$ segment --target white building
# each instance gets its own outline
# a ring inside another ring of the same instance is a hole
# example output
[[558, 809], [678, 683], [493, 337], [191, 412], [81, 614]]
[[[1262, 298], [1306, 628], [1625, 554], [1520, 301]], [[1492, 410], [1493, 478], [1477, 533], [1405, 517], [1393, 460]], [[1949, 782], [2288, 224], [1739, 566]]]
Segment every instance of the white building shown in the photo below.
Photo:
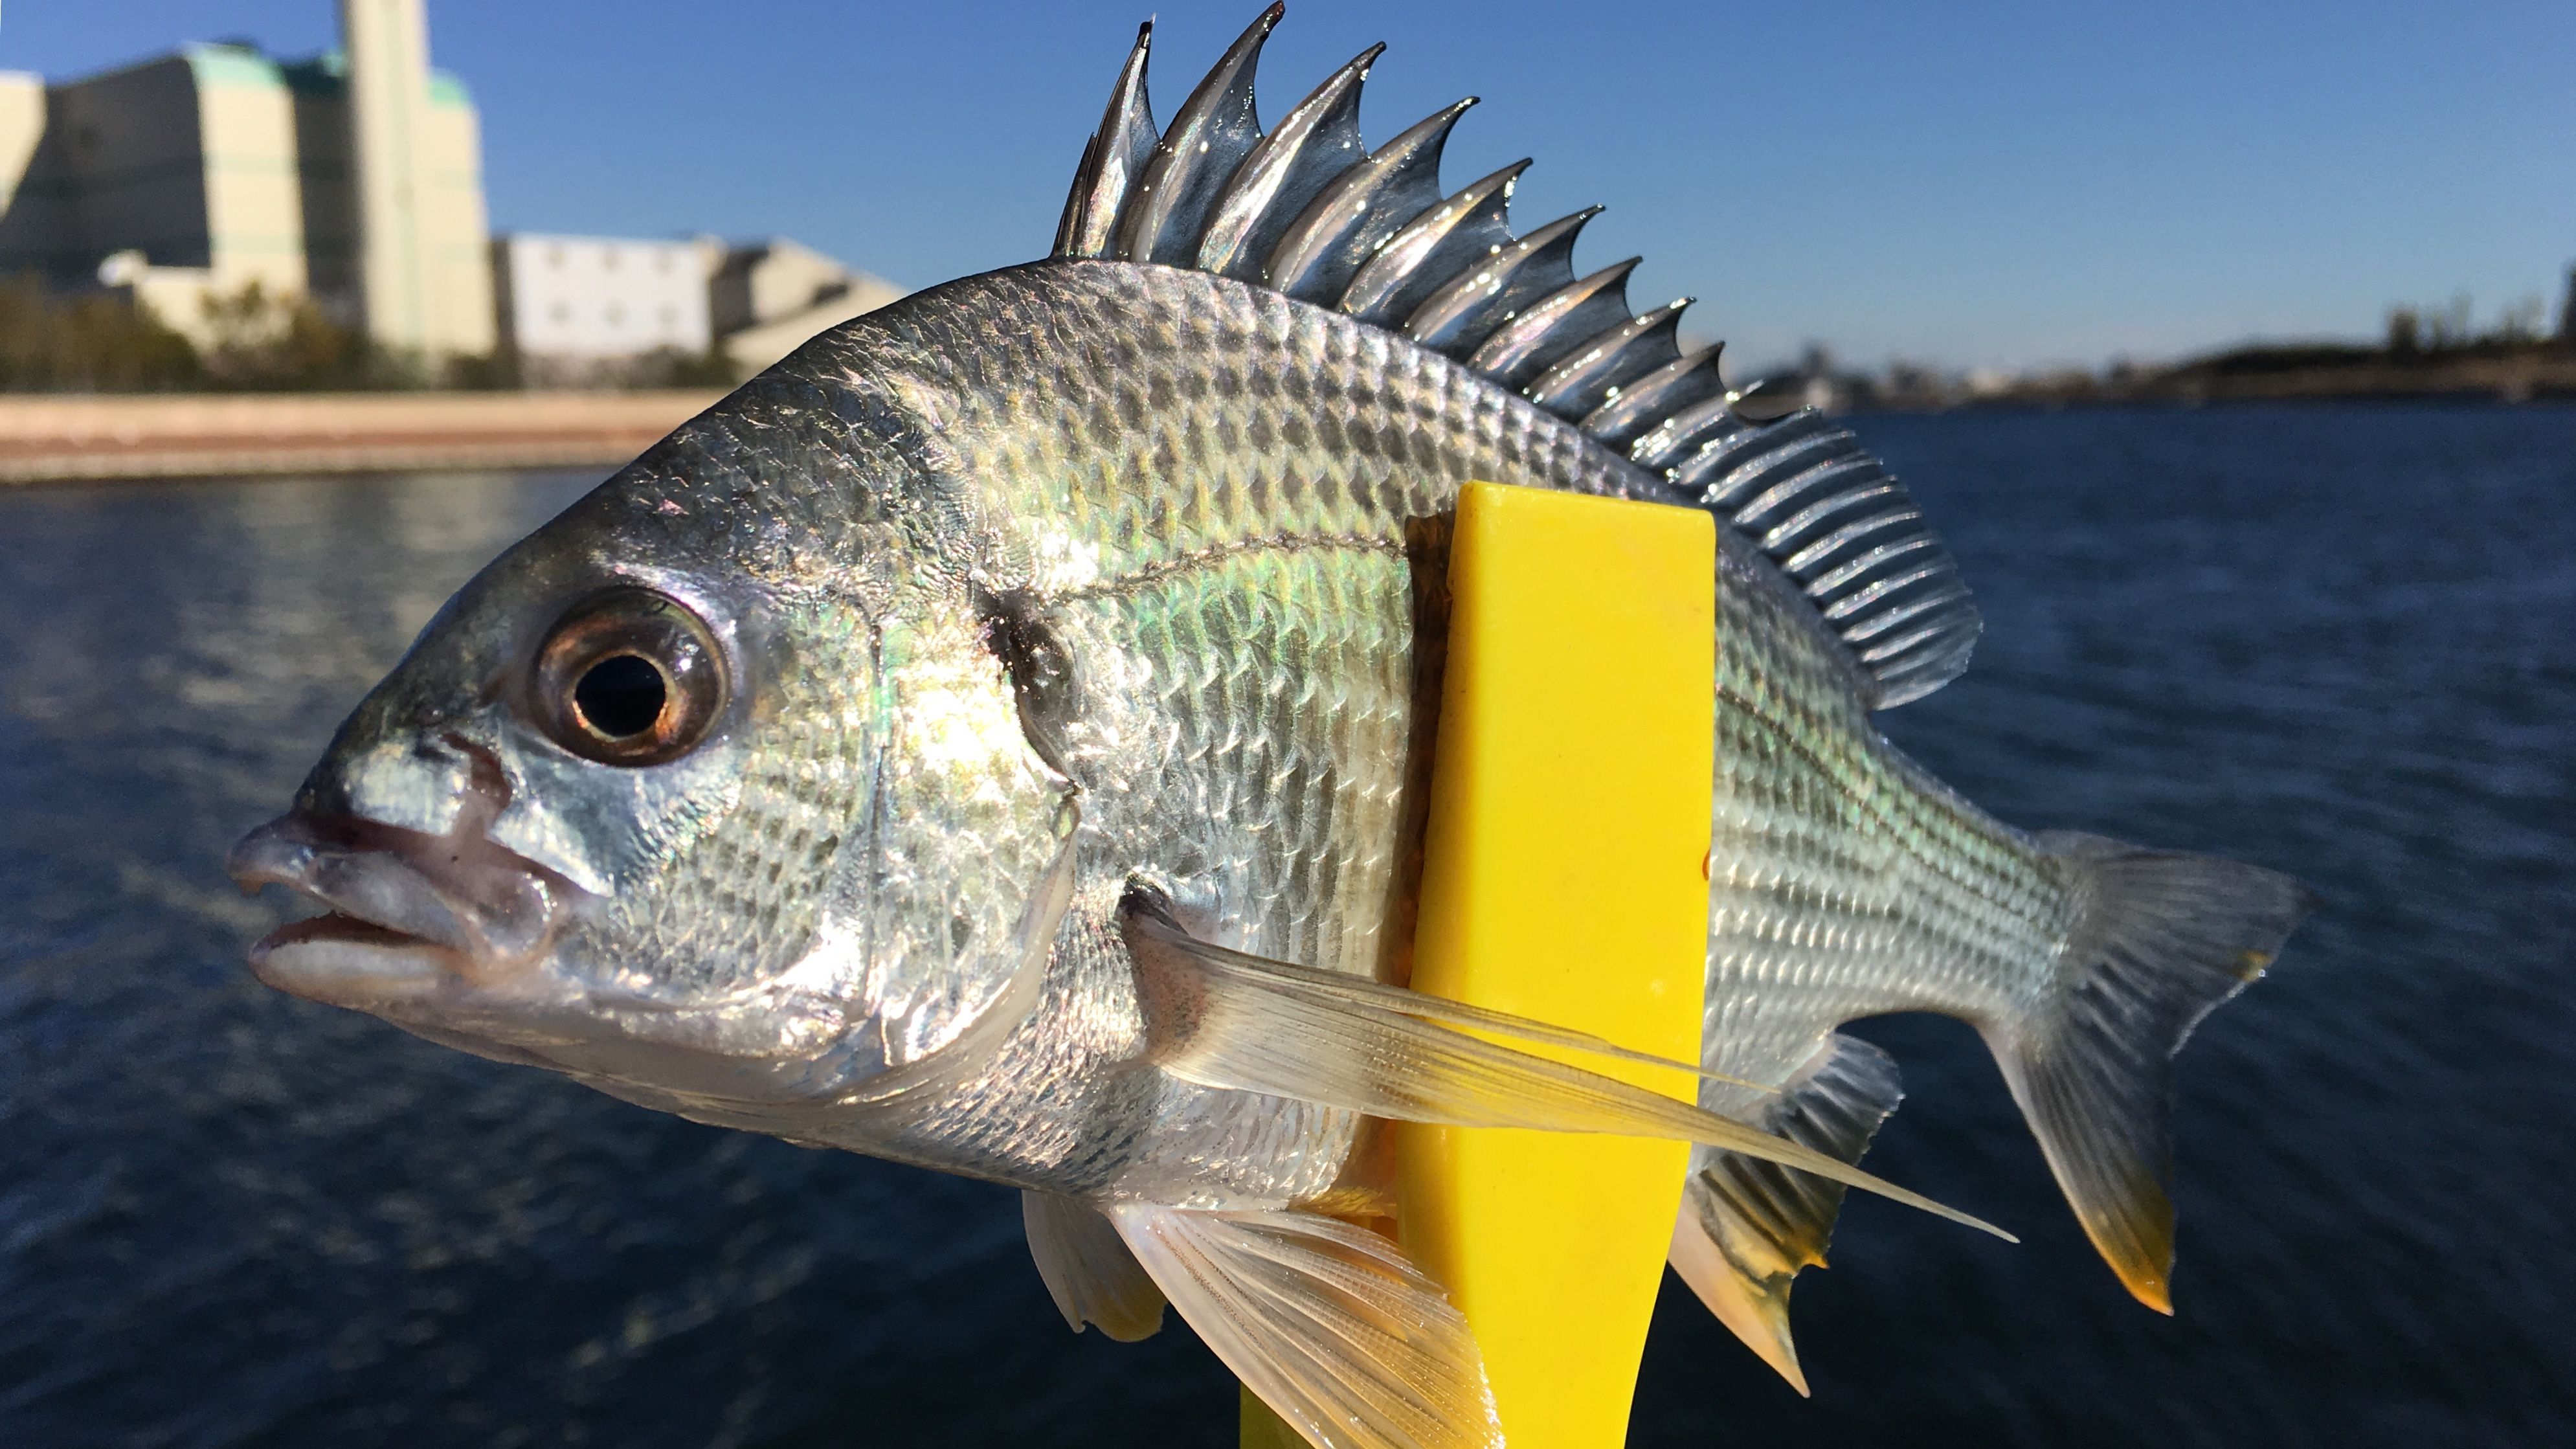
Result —
[[718, 346], [744, 375], [769, 366], [817, 333], [904, 295], [899, 288], [792, 241], [777, 238], [730, 248], [711, 238], [675, 241], [522, 233], [502, 236], [491, 247], [502, 345], [515, 349], [528, 376], [547, 382], [581, 382], [615, 375], [613, 364], [665, 349], [698, 355]]
[[642, 240], [524, 233], [502, 236], [491, 245], [502, 343], [540, 372], [635, 357], [661, 350], [703, 354], [714, 340], [709, 318], [709, 246], [695, 241]]
[[746, 373], [770, 366], [817, 333], [904, 296], [900, 288], [788, 239], [773, 238], [763, 242], [732, 247], [717, 260], [709, 280], [712, 324], [730, 359]]
[[423, 0], [339, 0], [346, 61], [346, 141], [354, 209], [360, 315], [369, 334], [383, 344], [428, 355], [489, 353], [493, 348], [491, 276], [483, 251], [488, 230], [481, 182], [479, 129], [459, 84], [439, 84], [428, 64], [428, 32]]

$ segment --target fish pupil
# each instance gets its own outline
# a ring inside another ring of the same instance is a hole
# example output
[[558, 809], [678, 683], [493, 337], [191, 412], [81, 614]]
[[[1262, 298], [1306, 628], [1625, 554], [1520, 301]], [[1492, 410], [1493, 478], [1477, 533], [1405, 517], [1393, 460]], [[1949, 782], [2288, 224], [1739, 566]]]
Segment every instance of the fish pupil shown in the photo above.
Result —
[[664, 711], [668, 688], [660, 670], [647, 660], [634, 654], [619, 654], [600, 661], [584, 672], [575, 686], [574, 701], [582, 719], [601, 735], [615, 739], [629, 738], [652, 729]]

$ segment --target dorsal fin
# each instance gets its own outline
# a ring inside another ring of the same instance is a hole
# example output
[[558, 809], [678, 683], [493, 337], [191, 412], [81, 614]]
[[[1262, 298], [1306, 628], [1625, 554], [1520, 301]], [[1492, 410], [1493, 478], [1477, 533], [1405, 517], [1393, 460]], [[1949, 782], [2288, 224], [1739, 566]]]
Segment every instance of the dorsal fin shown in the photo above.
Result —
[[1714, 345], [1684, 354], [1677, 333], [1684, 300], [1632, 316], [1624, 291], [1633, 259], [1577, 279], [1572, 258], [1576, 237], [1597, 206], [1514, 236], [1507, 205], [1525, 160], [1444, 196], [1437, 182], [1441, 148], [1472, 97], [1421, 121], [1372, 154], [1358, 131], [1359, 93], [1382, 46], [1364, 50], [1264, 133], [1252, 91], [1259, 50], [1284, 11], [1273, 3], [1238, 38], [1157, 138], [1145, 92], [1150, 23], [1139, 35], [1069, 192], [1053, 255], [1154, 262], [1215, 272], [1346, 313], [1452, 357], [1576, 426], [1735, 525], [1809, 598], [1873, 685], [1870, 706], [1886, 709], [1934, 690], [1964, 669], [1982, 624], [1954, 564], [1902, 487], [1849, 433], [1810, 410], [1758, 427], [1735, 412]]
[[1964, 671], [1982, 623], [1954, 562], [1896, 479], [1848, 432], [1811, 407], [1769, 424], [1719, 431], [1664, 473], [1685, 497], [1726, 517], [1790, 576], [1874, 682], [1871, 708], [1890, 708], [1931, 692]]
[[1259, 141], [1235, 172], [1213, 210], [1199, 245], [1198, 268], [1257, 281], [1284, 232], [1326, 186], [1364, 157], [1357, 120], [1360, 89], [1369, 65], [1384, 49], [1383, 44], [1374, 45], [1339, 70]]
[[1262, 137], [1253, 92], [1259, 52], [1285, 8], [1274, 0], [1233, 44], [1180, 108], [1158, 145], [1133, 196], [1121, 208], [1117, 255], [1126, 260], [1192, 266], [1198, 254], [1198, 244], [1218, 194]]
[[1152, 28], [1150, 19], [1142, 25], [1105, 111], [1100, 130], [1090, 139], [1068, 199], [1053, 254], [1062, 256], [1104, 256], [1116, 243], [1121, 209], [1141, 179], [1159, 141], [1147, 95], [1146, 76]]

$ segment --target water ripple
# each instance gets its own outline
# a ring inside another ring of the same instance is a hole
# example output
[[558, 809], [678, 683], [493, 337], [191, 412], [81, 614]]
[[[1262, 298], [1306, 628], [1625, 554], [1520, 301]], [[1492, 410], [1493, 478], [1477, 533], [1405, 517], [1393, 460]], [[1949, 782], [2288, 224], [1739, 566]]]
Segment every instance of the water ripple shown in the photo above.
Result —
[[[1909, 1094], [1870, 1166], [2023, 1231], [2016, 1249], [1863, 1199], [1798, 1297], [1799, 1342], [1818, 1395], [1800, 1402], [1680, 1292], [1666, 1293], [1639, 1394], [1637, 1444], [2333, 1445], [2576, 1442], [2576, 1371], [2558, 1338], [2576, 1309], [2576, 1217], [2563, 1146], [2576, 1097], [2576, 629], [2576, 412], [2418, 408], [1976, 415], [1861, 420], [1949, 537], [1990, 621], [1974, 671], [1888, 721], [1904, 747], [2003, 817], [2231, 853], [2300, 873], [2330, 901], [2265, 983], [2207, 1023], [2181, 1061], [2178, 1319], [2134, 1307], [2081, 1241], [1973, 1032], [1926, 1018], [1867, 1025], [1904, 1063]], [[346, 709], [471, 569], [578, 493], [582, 477], [501, 475], [158, 485], [0, 495], [0, 795], [12, 803], [0, 863], [0, 1440], [54, 1444], [647, 1445], [1231, 1442], [1232, 1386], [1184, 1331], [1133, 1348], [1066, 1334], [1027, 1263], [1008, 1192], [690, 1125], [258, 989], [238, 962], [272, 908], [234, 896], [216, 867], [226, 843], [283, 801]]]

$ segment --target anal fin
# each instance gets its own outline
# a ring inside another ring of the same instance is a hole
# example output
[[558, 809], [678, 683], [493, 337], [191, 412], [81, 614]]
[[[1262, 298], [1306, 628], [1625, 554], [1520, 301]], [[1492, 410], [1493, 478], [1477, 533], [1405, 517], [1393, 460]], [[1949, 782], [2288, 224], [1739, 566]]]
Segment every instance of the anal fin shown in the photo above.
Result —
[[[1714, 1315], [1804, 1395], [1809, 1392], [1792, 1343], [1787, 1314], [1790, 1288], [1802, 1268], [1821, 1265], [1845, 1191], [1844, 1185], [1720, 1148], [1695, 1149], [1669, 1263]], [[1902, 1100], [1897, 1067], [1884, 1051], [1858, 1037], [1831, 1034], [1756, 1116], [1754, 1125], [1847, 1163], [1858, 1163], [1875, 1132]]]
[[1406, 1260], [1390, 1240], [1339, 1220], [1297, 1211], [1198, 1211], [1127, 1202], [1109, 1208], [1111, 1219], [1136, 1258], [1220, 1361], [1274, 1411], [1319, 1449], [1500, 1449], [1503, 1439], [1477, 1345], [1463, 1317], [1437, 1285]]
[[1114, 1341], [1135, 1342], [1154, 1335], [1161, 1327], [1166, 1298], [1127, 1247], [1112, 1222], [1094, 1206], [1052, 1193], [1023, 1191], [1024, 1226], [1032, 1257], [1054, 1303], [1077, 1334], [1089, 1322]]

